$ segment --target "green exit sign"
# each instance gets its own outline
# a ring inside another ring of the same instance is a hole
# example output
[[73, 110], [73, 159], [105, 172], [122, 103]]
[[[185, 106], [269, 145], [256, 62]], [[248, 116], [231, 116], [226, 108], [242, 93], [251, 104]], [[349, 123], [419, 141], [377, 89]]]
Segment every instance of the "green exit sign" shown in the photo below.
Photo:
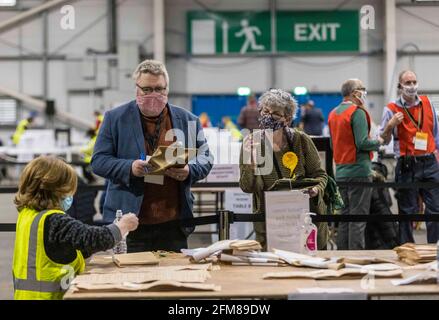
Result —
[[[271, 17], [270, 12], [219, 12], [189, 11], [187, 17], [187, 27], [188, 33], [187, 44], [188, 52], [192, 54], [238, 54], [267, 53], [271, 52], [272, 35], [271, 28]], [[358, 11], [350, 10], [340, 11], [281, 11], [276, 13], [276, 42], [277, 52], [344, 51], [359, 51], [359, 16]]]

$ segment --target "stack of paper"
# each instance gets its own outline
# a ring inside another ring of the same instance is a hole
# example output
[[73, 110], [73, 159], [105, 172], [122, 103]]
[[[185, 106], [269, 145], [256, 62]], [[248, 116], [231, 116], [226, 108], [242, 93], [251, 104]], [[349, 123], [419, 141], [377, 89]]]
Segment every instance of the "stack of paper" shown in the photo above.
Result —
[[264, 266], [273, 266], [286, 265], [286, 263], [275, 254], [268, 252], [260, 252], [251, 250], [245, 251], [234, 249], [231, 255], [223, 252], [220, 256], [220, 260], [223, 262], [230, 263], [233, 265], [241, 265]]
[[119, 267], [125, 267], [135, 265], [152, 265], [159, 264], [159, 261], [152, 252], [136, 252], [138, 253], [121, 254], [117, 254], [113, 256], [113, 260], [115, 264]]
[[373, 274], [371, 271], [362, 269], [344, 269], [340, 270], [327, 270], [305, 271], [279, 272], [275, 272], [267, 273], [263, 275], [263, 279], [273, 279], [298, 278], [309, 279], [328, 280], [342, 278], [356, 279], [360, 279], [369, 274], [375, 277], [380, 278], [391, 278], [402, 277], [402, 270], [382, 271], [373, 271]]
[[192, 262], [205, 262], [207, 261], [212, 262], [216, 261], [212, 257], [218, 257], [223, 251], [228, 250], [236, 250], [241, 251], [252, 250], [250, 251], [259, 250], [262, 248], [258, 241], [251, 240], [223, 240], [217, 242], [206, 248], [188, 249], [182, 249], [181, 251], [184, 255], [189, 256]]
[[326, 258], [314, 257], [283, 250], [273, 249], [274, 253], [283, 260], [289, 264], [298, 267], [306, 267], [322, 269], [331, 269], [338, 270], [346, 266], [341, 262], [341, 258]]
[[396, 252], [400, 260], [410, 265], [415, 265], [421, 263], [428, 263], [437, 260], [437, 247], [435, 244], [427, 245], [418, 245], [411, 243], [407, 243], [394, 249]]

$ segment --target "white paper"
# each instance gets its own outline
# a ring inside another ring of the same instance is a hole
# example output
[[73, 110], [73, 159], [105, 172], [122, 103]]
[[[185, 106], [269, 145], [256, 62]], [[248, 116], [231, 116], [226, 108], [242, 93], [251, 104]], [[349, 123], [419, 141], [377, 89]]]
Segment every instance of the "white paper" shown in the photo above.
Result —
[[181, 249], [182, 253], [187, 256], [191, 256], [195, 261], [199, 261], [208, 257], [218, 252], [226, 249], [230, 249], [230, 244], [237, 240], [225, 240], [214, 243], [210, 246], [206, 248], [188, 249]]
[[147, 183], [155, 184], [159, 185], [163, 185], [164, 183], [164, 176], [162, 175], [145, 175], [144, 178], [144, 182]]
[[402, 269], [401, 267], [395, 264], [389, 263], [384, 263], [365, 265], [360, 265], [348, 263], [346, 263], [345, 266], [347, 268], [355, 268], [369, 270], [380, 271], [384, 271], [397, 270]]
[[266, 220], [267, 243], [268, 251], [270, 251], [274, 248], [297, 252], [301, 251], [300, 245], [301, 245], [300, 233], [301, 227], [303, 224], [303, 212], [309, 212], [309, 196], [303, 193], [299, 190], [292, 190], [290, 191], [279, 191], [265, 192]]

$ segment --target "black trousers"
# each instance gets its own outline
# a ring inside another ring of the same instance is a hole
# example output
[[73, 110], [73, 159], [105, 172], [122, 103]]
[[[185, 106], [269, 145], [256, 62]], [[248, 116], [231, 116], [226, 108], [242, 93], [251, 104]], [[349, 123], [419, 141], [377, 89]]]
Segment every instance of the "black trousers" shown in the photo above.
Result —
[[148, 251], [156, 251], [160, 250], [169, 251], [180, 252], [180, 249], [187, 248], [187, 237], [183, 232], [179, 222], [173, 221], [167, 223], [152, 225], [139, 225], [135, 231], [129, 233], [127, 237], [127, 245], [128, 253]]

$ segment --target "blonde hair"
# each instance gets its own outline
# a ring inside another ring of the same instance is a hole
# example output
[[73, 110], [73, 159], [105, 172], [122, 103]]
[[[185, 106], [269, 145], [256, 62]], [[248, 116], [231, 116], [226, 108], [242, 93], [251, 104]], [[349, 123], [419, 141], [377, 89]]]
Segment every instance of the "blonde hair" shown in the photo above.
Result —
[[156, 76], [162, 75], [165, 79], [167, 88], [167, 91], [169, 91], [169, 76], [166, 68], [164, 64], [161, 62], [157, 60], [145, 60], [138, 65], [133, 73], [132, 78], [137, 81], [141, 74], [145, 74], [148, 73], [152, 74]]
[[14, 202], [18, 211], [26, 207], [40, 211], [47, 209], [60, 209], [62, 198], [68, 195], [72, 195], [76, 192], [77, 186], [77, 176], [75, 170], [61, 159], [51, 156], [40, 156], [27, 164], [20, 178], [19, 189], [15, 197]]

